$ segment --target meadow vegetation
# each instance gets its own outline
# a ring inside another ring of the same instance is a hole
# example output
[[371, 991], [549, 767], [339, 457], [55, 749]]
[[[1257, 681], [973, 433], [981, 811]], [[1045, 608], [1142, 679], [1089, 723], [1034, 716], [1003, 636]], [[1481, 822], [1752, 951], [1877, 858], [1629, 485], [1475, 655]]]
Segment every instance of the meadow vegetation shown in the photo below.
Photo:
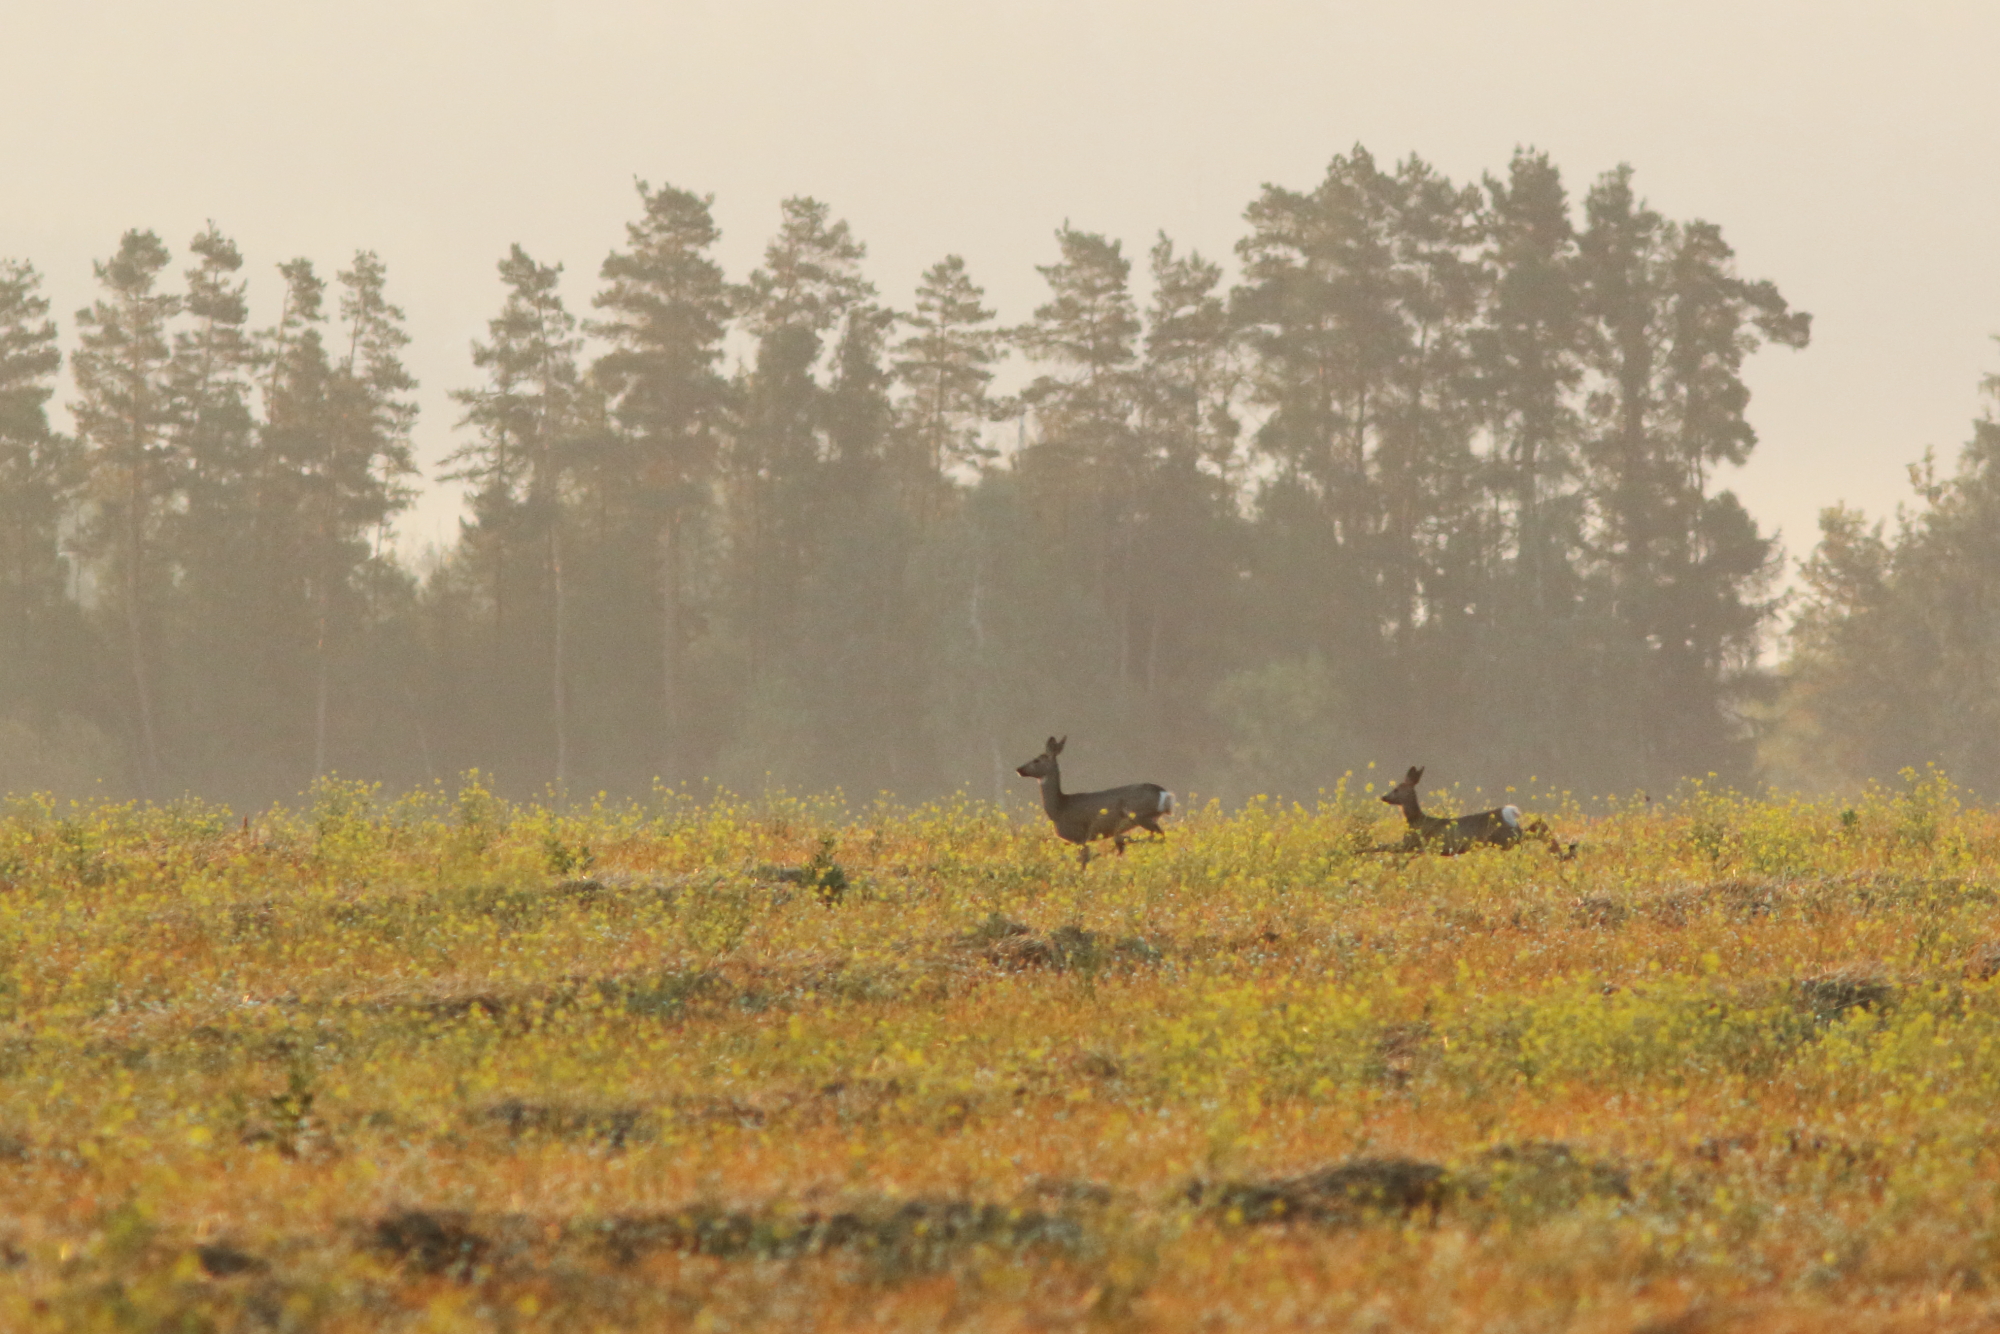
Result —
[[65, 807], [16, 798], [0, 824], [0, 1326], [10, 1330], [1273, 1329], [1692, 1331], [1945, 1329], [2000, 1319], [2000, 1151], [1991, 1132], [2000, 1072], [2000, 820], [1931, 773], [1845, 800], [1755, 800], [1693, 785], [1669, 803], [1521, 800], [1583, 846], [1567, 863], [1534, 846], [1451, 858], [1363, 854], [1401, 829], [1360, 780], [1315, 807], [1192, 808], [1161, 841], [1080, 868], [1042, 821], [973, 802], [850, 812], [830, 802], [694, 800], [665, 789], [642, 805], [559, 808], [502, 802], [476, 781], [391, 800], [370, 787], [322, 782], [302, 805], [246, 818], [203, 805]]

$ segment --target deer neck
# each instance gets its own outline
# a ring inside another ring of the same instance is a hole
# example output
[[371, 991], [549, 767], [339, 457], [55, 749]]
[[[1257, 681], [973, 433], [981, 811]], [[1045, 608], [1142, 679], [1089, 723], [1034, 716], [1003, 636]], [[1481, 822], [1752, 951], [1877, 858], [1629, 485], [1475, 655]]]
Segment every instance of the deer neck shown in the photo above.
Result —
[[1422, 811], [1417, 797], [1413, 792], [1407, 801], [1399, 803], [1401, 809], [1409, 826], [1415, 828], [1420, 828], [1426, 825], [1428, 818]]
[[1053, 819], [1063, 810], [1066, 795], [1062, 792], [1059, 766], [1052, 761], [1048, 772], [1041, 778], [1041, 790], [1045, 813]]

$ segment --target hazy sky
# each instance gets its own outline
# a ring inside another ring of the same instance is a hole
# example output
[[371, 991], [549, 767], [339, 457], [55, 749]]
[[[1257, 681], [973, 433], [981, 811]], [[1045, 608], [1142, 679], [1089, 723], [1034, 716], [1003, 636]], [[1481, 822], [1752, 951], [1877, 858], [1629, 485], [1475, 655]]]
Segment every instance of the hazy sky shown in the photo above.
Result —
[[[1261, 183], [1311, 187], [1332, 155], [1360, 142], [1385, 162], [1415, 151], [1458, 180], [1502, 169], [1517, 144], [1547, 149], [1579, 198], [1599, 171], [1629, 161], [1649, 202], [1669, 216], [1719, 222], [1748, 276], [1769, 278], [1816, 319], [1811, 349], [1760, 353], [1750, 369], [1760, 450], [1730, 485], [1803, 556], [1821, 506], [1842, 499], [1884, 515], [1909, 494], [1902, 467], [1933, 445], [1949, 460], [1967, 436], [1979, 377], [2000, 365], [2000, 81], [2000, 5], [1676, 0], [1672, 3], [1273, 3], [1170, 0], [770, 3], [454, 0], [186, 0], [182, 3], [0, 0], [11, 59], [0, 89], [4, 182], [0, 252], [38, 265], [64, 327], [93, 294], [89, 266], [134, 225], [160, 231], [183, 268], [186, 241], [211, 217], [245, 249], [259, 323], [273, 314], [279, 261], [306, 254], [330, 277], [361, 246], [380, 252], [414, 339], [409, 362], [424, 384], [419, 457], [432, 464], [453, 442], [448, 390], [474, 381], [466, 347], [500, 303], [495, 261], [517, 240], [541, 261], [565, 263], [571, 308], [585, 313], [599, 264], [635, 211], [634, 177], [713, 193], [731, 277], [753, 268], [788, 194], [826, 199], [870, 247], [868, 270], [888, 302], [905, 306], [921, 269], [958, 251], [1008, 321], [1029, 315], [1062, 221], [1122, 238], [1139, 263], [1157, 231], [1225, 260]], [[451, 540], [458, 502], [439, 492], [405, 522], [414, 543]]]

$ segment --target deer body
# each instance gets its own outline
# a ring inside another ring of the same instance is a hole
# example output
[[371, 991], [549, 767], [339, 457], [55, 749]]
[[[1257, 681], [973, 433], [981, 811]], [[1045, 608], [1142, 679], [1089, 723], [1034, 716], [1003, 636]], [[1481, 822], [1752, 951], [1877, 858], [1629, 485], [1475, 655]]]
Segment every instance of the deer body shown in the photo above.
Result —
[[1566, 859], [1567, 855], [1543, 820], [1524, 823], [1521, 810], [1512, 804], [1455, 818], [1426, 815], [1421, 809], [1416, 789], [1424, 771], [1421, 766], [1411, 766], [1403, 780], [1381, 796], [1381, 801], [1401, 808], [1409, 828], [1402, 843], [1392, 850], [1411, 852], [1433, 851], [1443, 855], [1456, 855], [1480, 845], [1509, 849], [1531, 835], [1546, 841], [1550, 849]]
[[1044, 809], [1061, 839], [1080, 846], [1080, 864], [1088, 866], [1091, 841], [1111, 838], [1118, 853], [1123, 855], [1127, 842], [1126, 834], [1134, 828], [1144, 828], [1163, 839], [1165, 833], [1157, 821], [1174, 810], [1174, 794], [1154, 783], [1138, 783], [1089, 793], [1063, 793], [1057, 757], [1067, 740], [1049, 737], [1044, 752], [1016, 769], [1019, 775], [1040, 780]]

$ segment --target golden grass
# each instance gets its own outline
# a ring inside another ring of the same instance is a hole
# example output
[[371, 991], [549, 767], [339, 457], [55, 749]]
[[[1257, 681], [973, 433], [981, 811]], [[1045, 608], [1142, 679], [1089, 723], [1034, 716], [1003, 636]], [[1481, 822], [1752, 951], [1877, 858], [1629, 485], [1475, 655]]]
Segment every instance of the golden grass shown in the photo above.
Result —
[[1934, 1330], [2000, 1321], [2000, 1153], [1993, 1133], [2000, 1082], [2000, 817], [1966, 806], [1941, 778], [1916, 777], [1852, 803], [1751, 801], [1696, 789], [1669, 809], [1548, 810], [1582, 854], [1564, 863], [1535, 848], [1446, 859], [1358, 855], [1393, 831], [1366, 800], [1190, 813], [1167, 840], [1080, 869], [1043, 825], [970, 804], [843, 816], [801, 800], [556, 812], [500, 802], [478, 786], [385, 803], [363, 786], [323, 784], [305, 809], [243, 821], [205, 808], [69, 808], [16, 800], [0, 824], [0, 1329], [817, 1329]]

